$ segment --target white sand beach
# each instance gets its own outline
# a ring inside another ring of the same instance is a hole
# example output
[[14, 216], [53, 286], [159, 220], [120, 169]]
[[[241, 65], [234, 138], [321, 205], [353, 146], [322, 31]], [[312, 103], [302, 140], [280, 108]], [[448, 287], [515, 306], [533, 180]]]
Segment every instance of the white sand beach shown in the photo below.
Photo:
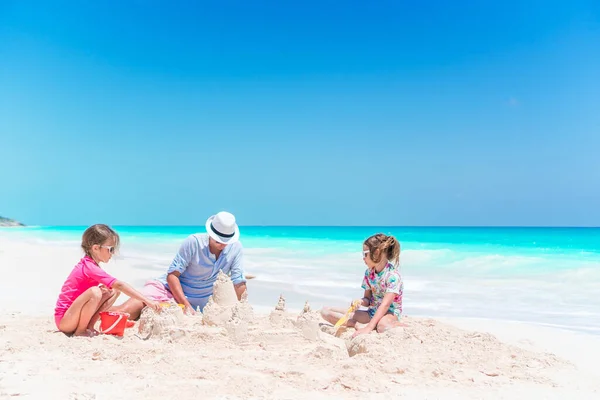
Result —
[[[283, 309], [280, 299], [273, 298], [270, 312], [258, 313], [253, 306], [253, 280], [249, 282], [249, 302], [228, 301], [232, 288], [228, 279], [220, 279], [215, 295], [203, 316], [187, 317], [175, 306], [159, 316], [148, 310], [134, 327], [126, 330], [124, 337], [105, 335], [89, 338], [70, 338], [56, 331], [52, 313], [59, 287], [79, 256], [78, 248], [21, 242], [0, 238], [0, 265], [3, 275], [0, 285], [0, 398], [49, 399], [194, 399], [198, 398], [245, 399], [358, 398], [475, 399], [566, 398], [589, 399], [600, 398], [600, 373], [594, 364], [600, 355], [600, 337], [519, 323], [476, 320], [438, 320], [406, 316], [406, 326], [381, 334], [373, 333], [351, 339], [352, 330], [343, 331], [336, 337], [330, 325], [321, 320], [315, 310], [294, 311]], [[110, 272], [137, 285], [142, 282], [137, 270], [127, 267], [127, 260], [106, 267]]]

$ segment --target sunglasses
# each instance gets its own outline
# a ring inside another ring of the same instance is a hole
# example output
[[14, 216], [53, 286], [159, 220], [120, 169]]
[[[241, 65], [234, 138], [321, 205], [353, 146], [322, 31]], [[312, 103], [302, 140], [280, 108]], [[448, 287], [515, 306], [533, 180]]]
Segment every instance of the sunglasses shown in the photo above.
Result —
[[369, 255], [370, 251], [368, 250], [363, 250], [362, 252], [363, 258], [366, 258], [367, 256], [368, 253]]
[[106, 248], [107, 248], [111, 254], [114, 254], [115, 248], [115, 246], [101, 246], [99, 247]]

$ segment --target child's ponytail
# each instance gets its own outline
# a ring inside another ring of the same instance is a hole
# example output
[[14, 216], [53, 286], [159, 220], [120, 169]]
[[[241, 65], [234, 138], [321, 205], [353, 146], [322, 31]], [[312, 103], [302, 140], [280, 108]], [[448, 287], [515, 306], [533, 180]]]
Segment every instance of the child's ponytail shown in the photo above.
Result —
[[396, 238], [392, 236], [388, 236], [383, 246], [387, 254], [387, 258], [396, 268], [399, 264], [400, 248], [400, 243]]

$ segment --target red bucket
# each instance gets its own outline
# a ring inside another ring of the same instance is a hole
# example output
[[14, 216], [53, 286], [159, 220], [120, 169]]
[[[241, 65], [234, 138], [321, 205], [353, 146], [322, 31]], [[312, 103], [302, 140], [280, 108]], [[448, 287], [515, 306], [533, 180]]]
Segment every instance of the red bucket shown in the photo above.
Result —
[[104, 334], [109, 334], [123, 337], [129, 315], [130, 314], [126, 313], [106, 311], [100, 313], [100, 332]]

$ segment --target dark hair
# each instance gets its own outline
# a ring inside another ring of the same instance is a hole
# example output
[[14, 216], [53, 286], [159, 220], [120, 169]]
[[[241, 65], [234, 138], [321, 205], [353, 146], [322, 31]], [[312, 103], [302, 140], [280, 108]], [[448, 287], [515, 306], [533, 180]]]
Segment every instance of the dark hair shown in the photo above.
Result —
[[91, 257], [91, 250], [92, 246], [97, 245], [101, 245], [111, 238], [114, 238], [115, 244], [115, 250], [118, 249], [120, 241], [119, 236], [113, 229], [108, 226], [104, 224], [95, 224], [86, 229], [82, 237], [82, 242], [81, 246], [84, 251], [87, 255]]
[[382, 233], [378, 233], [369, 237], [364, 241], [364, 245], [368, 247], [371, 260], [376, 263], [380, 262], [384, 255], [396, 268], [399, 264], [400, 248], [400, 244], [395, 237], [386, 235]]

